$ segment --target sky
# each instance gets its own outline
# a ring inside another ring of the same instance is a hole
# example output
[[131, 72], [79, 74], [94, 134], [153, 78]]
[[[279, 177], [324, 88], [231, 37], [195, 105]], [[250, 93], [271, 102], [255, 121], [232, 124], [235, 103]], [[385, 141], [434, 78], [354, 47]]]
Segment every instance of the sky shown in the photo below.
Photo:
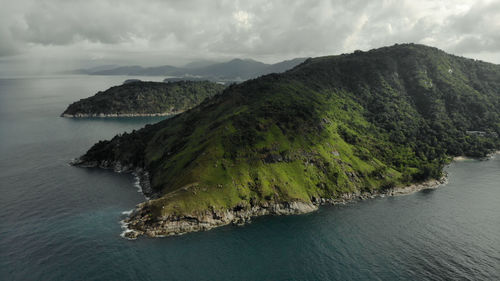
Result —
[[25, 73], [32, 74], [110, 64], [151, 66], [162, 65], [180, 65], [197, 60], [225, 61], [234, 58], [250, 58], [270, 63], [297, 57], [311, 57], [352, 52], [357, 49], [364, 50], [400, 43], [419, 43], [437, 47], [451, 53], [500, 64], [500, 0], [316, 0], [276, 0], [249, 0], [245, 1], [229, 0], [132, 0], [0, 0], [0, 75]]

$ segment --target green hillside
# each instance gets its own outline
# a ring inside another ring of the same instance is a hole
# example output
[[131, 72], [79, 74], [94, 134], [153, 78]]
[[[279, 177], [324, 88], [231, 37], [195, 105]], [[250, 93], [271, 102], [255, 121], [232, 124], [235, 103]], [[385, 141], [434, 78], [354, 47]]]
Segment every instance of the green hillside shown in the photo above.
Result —
[[165, 115], [178, 113], [191, 108], [201, 103], [204, 99], [212, 97], [223, 90], [225, 86], [216, 83], [205, 81], [183, 81], [168, 83], [135, 81], [118, 86], [112, 87], [104, 92], [100, 92], [93, 96], [76, 102], [70, 105], [61, 115], [67, 117], [117, 116], [150, 115], [160, 114]]
[[249, 210], [253, 207], [285, 202], [310, 202], [322, 198], [336, 198], [350, 192], [375, 192], [432, 178], [439, 178], [450, 156], [463, 155], [481, 157], [500, 147], [500, 66], [450, 55], [435, 48], [411, 44], [405, 44], [350, 54], [309, 59], [293, 69], [282, 74], [272, 74], [229, 87], [221, 94], [180, 115], [129, 134], [124, 134], [95, 145], [80, 159], [80, 164], [106, 167], [118, 162], [127, 167], [140, 167], [148, 171], [151, 186], [157, 197], [142, 206], [142, 219], [150, 224], [172, 217], [189, 217], [211, 210]]

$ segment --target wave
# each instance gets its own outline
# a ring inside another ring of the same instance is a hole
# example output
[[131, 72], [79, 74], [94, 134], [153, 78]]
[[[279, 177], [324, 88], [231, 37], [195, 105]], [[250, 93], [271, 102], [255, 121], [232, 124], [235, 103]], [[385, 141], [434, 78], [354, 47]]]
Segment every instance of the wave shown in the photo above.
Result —
[[138, 238], [136, 238], [127, 236], [127, 233], [133, 232], [135, 231], [128, 228], [129, 223], [128, 223], [123, 220], [120, 221], [121, 229], [123, 230], [119, 237], [121, 237], [128, 240], [134, 240]]
[[140, 183], [140, 177], [136, 174], [134, 174], [134, 185], [137, 189], [137, 192], [142, 193], [143, 193], [142, 187]]
[[144, 194], [143, 189], [141, 183], [141, 178], [138, 172], [133, 172], [134, 180], [134, 185], [137, 189], [137, 192], [142, 194], [145, 198], [147, 200], [151, 199], [150, 198]]
[[134, 209], [130, 209], [132, 210], [124, 211], [120, 214], [127, 215], [127, 216], [130, 215], [134, 210]]

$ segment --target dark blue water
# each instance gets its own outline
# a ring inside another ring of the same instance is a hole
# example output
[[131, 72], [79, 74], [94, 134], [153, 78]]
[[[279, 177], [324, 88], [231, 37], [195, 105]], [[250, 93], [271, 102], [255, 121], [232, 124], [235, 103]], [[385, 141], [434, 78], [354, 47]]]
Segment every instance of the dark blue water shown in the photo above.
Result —
[[144, 238], [132, 241], [122, 239], [119, 221], [124, 217], [123, 213], [144, 199], [136, 189], [132, 176], [94, 169], [75, 168], [67, 165], [69, 160], [84, 153], [94, 142], [160, 120], [152, 118], [126, 119], [65, 119], [58, 116], [70, 102], [90, 95], [97, 91], [122, 82], [127, 77], [48, 77], [40, 78], [0, 79], [0, 280], [329, 280], [500, 280], [500, 156], [488, 161], [471, 161], [455, 163], [449, 168], [450, 184], [436, 190], [419, 192], [408, 196], [375, 199], [345, 206], [322, 207], [318, 212], [299, 216], [257, 218], [252, 224], [241, 227], [231, 226], [219, 228], [212, 231], [158, 239]]

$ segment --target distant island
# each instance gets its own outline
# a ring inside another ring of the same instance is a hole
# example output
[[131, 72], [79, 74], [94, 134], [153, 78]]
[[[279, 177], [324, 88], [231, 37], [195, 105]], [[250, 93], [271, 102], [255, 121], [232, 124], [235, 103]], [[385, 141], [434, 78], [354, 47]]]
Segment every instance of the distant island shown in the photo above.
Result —
[[[132, 238], [142, 235], [161, 236], [204, 230], [232, 223], [238, 224], [248, 222], [252, 217], [269, 214], [296, 214], [314, 211], [322, 204], [340, 203], [381, 195], [404, 193], [434, 186], [443, 181], [443, 167], [455, 156], [483, 157], [500, 148], [500, 66], [448, 54], [436, 48], [413, 44], [404, 44], [348, 54], [313, 58], [282, 74], [272, 74], [230, 86], [220, 95], [216, 95], [186, 112], [131, 133], [125, 133], [97, 143], [72, 164], [84, 167], [98, 167], [138, 173], [144, 191], [151, 199], [138, 205], [126, 221], [129, 229], [125, 236]], [[171, 112], [181, 107], [167, 107]], [[132, 82], [131, 87], [140, 87]]]
[[249, 59], [235, 59], [225, 62], [215, 63], [217, 62], [193, 62], [182, 67], [166, 65], [154, 67], [128, 66], [111, 66], [113, 65], [84, 69], [79, 69], [68, 72], [74, 74], [101, 75], [119, 75], [142, 76], [169, 76], [177, 80], [190, 80], [194, 81], [207, 80], [218, 82], [240, 82], [267, 74], [274, 73], [280, 73], [292, 68], [306, 60], [306, 58], [296, 58], [272, 64], [268, 64]]
[[210, 98], [222, 92], [225, 86], [218, 83], [206, 81], [180, 81], [167, 83], [157, 82], [144, 82], [133, 79], [125, 81], [123, 85], [112, 87], [103, 92], [99, 92], [91, 97], [83, 99], [72, 104], [60, 115], [63, 117], [121, 117], [144, 116], [160, 116], [176, 114], [187, 110], [199, 104], [207, 98]]

